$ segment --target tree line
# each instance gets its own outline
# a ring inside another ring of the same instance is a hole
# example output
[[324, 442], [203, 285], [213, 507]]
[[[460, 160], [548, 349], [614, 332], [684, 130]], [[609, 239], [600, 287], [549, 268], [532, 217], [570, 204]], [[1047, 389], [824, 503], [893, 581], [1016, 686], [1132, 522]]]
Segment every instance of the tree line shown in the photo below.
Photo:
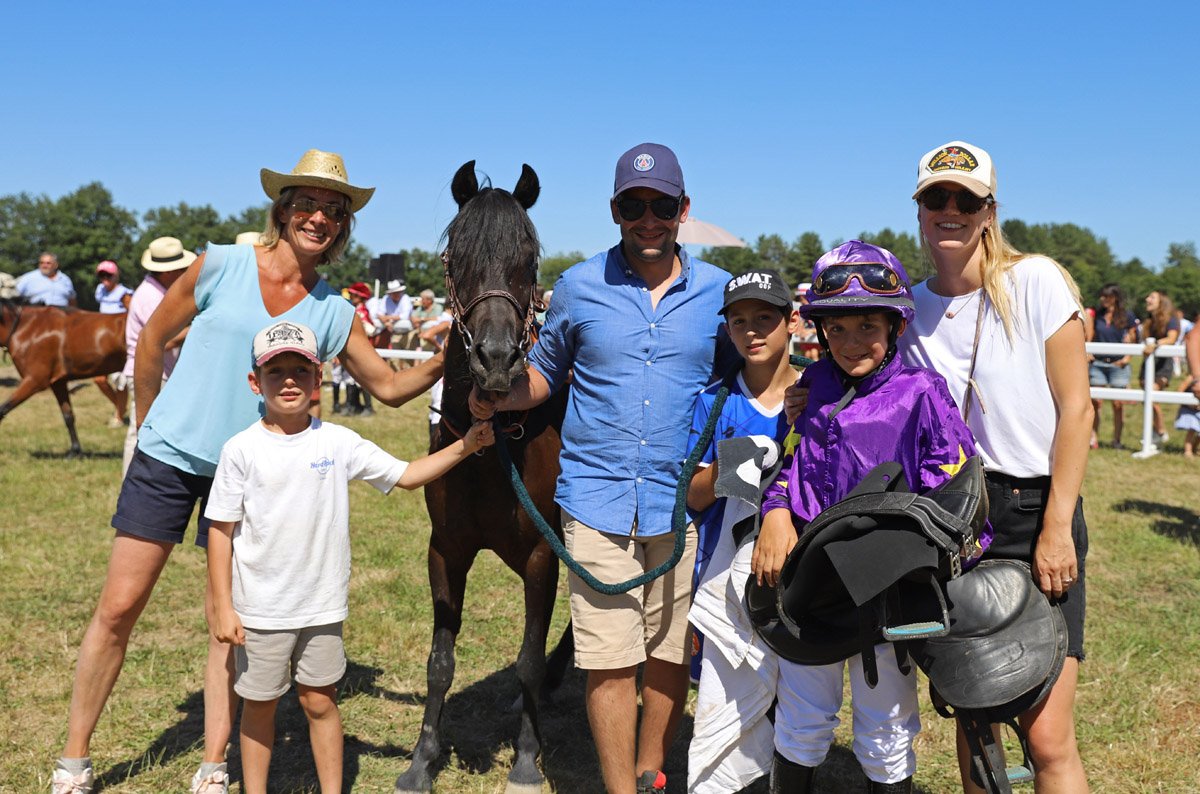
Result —
[[[24, 193], [0, 197], [0, 271], [18, 275], [35, 268], [38, 254], [47, 249], [58, 256], [61, 268], [74, 281], [81, 306], [93, 308], [96, 263], [111, 258], [121, 267], [123, 281], [133, 287], [140, 278], [140, 256], [150, 240], [162, 236], [177, 236], [187, 248], [200, 252], [208, 241], [232, 243], [239, 232], [263, 230], [269, 202], [224, 217], [209, 205], [180, 204], [152, 209], [139, 215], [114, 203], [112, 194], [98, 181], [56, 199]], [[1087, 305], [1094, 305], [1101, 286], [1117, 282], [1126, 293], [1129, 307], [1141, 315], [1143, 296], [1153, 289], [1165, 293], [1192, 318], [1200, 311], [1200, 259], [1194, 242], [1170, 243], [1161, 269], [1153, 270], [1136, 258], [1119, 261], [1104, 238], [1076, 224], [1030, 224], [1011, 218], [1001, 224], [1006, 237], [1018, 250], [1050, 256], [1064, 265], [1078, 283]], [[808, 280], [814, 260], [841, 240], [823, 241], [818, 233], [806, 230], [789, 243], [779, 234], [762, 234], [749, 247], [704, 249], [698, 256], [735, 274], [758, 268], [776, 268], [793, 286]], [[900, 258], [915, 283], [932, 274], [932, 267], [914, 234], [887, 229], [859, 234], [859, 239], [887, 248]], [[428, 288], [440, 294], [445, 288], [440, 253], [414, 248], [404, 250], [409, 295]], [[370, 249], [352, 240], [342, 260], [321, 270], [331, 283], [341, 286], [369, 278]], [[586, 258], [584, 252], [572, 251], [542, 257], [538, 280], [548, 289], [565, 268]]]

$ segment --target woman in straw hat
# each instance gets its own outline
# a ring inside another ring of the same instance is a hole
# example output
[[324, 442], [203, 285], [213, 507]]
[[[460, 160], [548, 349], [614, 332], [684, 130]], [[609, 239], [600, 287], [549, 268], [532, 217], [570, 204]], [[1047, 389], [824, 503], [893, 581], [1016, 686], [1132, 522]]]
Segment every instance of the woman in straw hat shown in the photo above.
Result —
[[[915, 198], [923, 243], [937, 274], [914, 289], [917, 317], [900, 344], [907, 363], [929, 367], [943, 374], [973, 433], [985, 464], [994, 540], [984, 557], [1027, 561], [1041, 590], [1062, 608], [1069, 634], [1066, 665], [1047, 699], [1019, 719], [1028, 736], [1038, 791], [1087, 791], [1087, 780], [1077, 747], [1073, 712], [1080, 661], [1084, 658], [1085, 566], [1087, 535], [1080, 494], [1088, 453], [1092, 419], [1082, 304], [1074, 279], [1058, 264], [1045, 256], [1021, 254], [1005, 241], [997, 216], [995, 169], [986, 150], [956, 140], [929, 152], [920, 160]], [[970, 780], [964, 743], [960, 741], [960, 764], [965, 791], [980, 791]]]
[[[396, 406], [426, 391], [442, 374], [441, 356], [410, 369], [395, 371], [376, 354], [349, 304], [319, 276], [318, 266], [338, 260], [349, 241], [355, 213], [370, 200], [374, 189], [353, 186], [339, 155], [310, 149], [289, 174], [262, 169], [261, 184], [273, 202], [260, 245], [212, 245], [181, 275], [143, 330], [137, 350], [134, 377], [139, 442], [125, 478], [112, 522], [117, 531], [100, 600], [80, 647], [70, 711], [67, 742], [53, 777], [53, 792], [91, 792], [93, 775], [88, 754], [91, 735], [120, 670], [130, 634], [175, 544], [181, 543], [196, 500], [205, 501], [223, 442], [258, 418], [258, 400], [245, 385], [254, 334], [280, 318], [306, 325], [316, 332], [323, 361], [337, 355], [348, 372], [365, 388], [386, 404]], [[232, 690], [231, 648], [210, 638], [205, 684], [205, 759], [192, 781], [192, 792], [227, 792], [229, 783], [223, 759], [236, 705]], [[165, 344], [190, 323], [189, 336], [169, 381], [162, 381]], [[197, 544], [206, 545], [208, 520], [199, 518]]]

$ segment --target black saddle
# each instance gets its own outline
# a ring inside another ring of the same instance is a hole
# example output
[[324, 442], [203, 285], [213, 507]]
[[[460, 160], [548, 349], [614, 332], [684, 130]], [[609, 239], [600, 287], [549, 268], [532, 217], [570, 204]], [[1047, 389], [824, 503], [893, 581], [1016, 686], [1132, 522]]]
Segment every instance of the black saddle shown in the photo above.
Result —
[[969, 459], [952, 479], [923, 495], [909, 494], [900, 464], [888, 463], [876, 467], [846, 498], [817, 515], [806, 527], [782, 568], [779, 587], [772, 592], [751, 582], [747, 590], [747, 607], [760, 635], [781, 657], [803, 664], [828, 664], [862, 653], [868, 683], [875, 680], [873, 647], [880, 642], [913, 640], [945, 635], [949, 630], [948, 608], [939, 583], [961, 576], [963, 557], [977, 555], [977, 541], [988, 514], [982, 467], [978, 458]]

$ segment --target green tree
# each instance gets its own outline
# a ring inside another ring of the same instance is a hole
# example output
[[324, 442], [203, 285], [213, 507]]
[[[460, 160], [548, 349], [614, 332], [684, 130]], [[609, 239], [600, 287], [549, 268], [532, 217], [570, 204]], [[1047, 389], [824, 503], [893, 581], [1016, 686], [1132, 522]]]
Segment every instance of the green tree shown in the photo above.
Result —
[[560, 252], [550, 256], [544, 257], [540, 260], [538, 270], [538, 282], [544, 289], [552, 289], [559, 276], [568, 268], [588, 258], [581, 251], [572, 251], [570, 252]]
[[792, 256], [793, 270], [782, 273], [793, 288], [810, 280], [814, 264], [826, 251], [819, 235], [815, 232], [808, 231], [801, 234], [792, 244]]
[[54, 202], [47, 215], [42, 233], [46, 242], [45, 248], [57, 254], [61, 269], [74, 281], [80, 307], [94, 309], [95, 265], [105, 259], [112, 259], [128, 271], [133, 259], [133, 239], [137, 229], [137, 219], [133, 213], [114, 204], [111, 193], [97, 182], [86, 185]]
[[919, 283], [933, 274], [933, 267], [914, 236], [907, 232], [896, 232], [886, 227], [875, 233], [863, 231], [858, 238], [863, 241], [889, 250], [901, 261], [913, 284]]
[[755, 269], [761, 269], [768, 266], [753, 247], [723, 247], [706, 248], [701, 251], [698, 258], [723, 269], [733, 275], [737, 275]]
[[1174, 243], [1169, 246], [1166, 263], [1154, 287], [1168, 295], [1190, 320], [1200, 312], [1200, 261], [1194, 241], [1185, 243]]
[[46, 196], [33, 196], [27, 193], [0, 197], [0, 270], [14, 275], [19, 275], [35, 268], [39, 254], [49, 246], [46, 235], [53, 202]]

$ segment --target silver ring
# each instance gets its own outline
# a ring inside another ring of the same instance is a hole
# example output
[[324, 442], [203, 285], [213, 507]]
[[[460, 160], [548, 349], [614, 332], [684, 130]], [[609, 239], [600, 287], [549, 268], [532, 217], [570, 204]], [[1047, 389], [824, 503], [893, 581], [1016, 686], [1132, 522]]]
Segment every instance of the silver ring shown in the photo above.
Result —
[[1063, 584], [1067, 584], [1068, 585], [1072, 583], [1074, 579], [1067, 578], [1062, 580]]

